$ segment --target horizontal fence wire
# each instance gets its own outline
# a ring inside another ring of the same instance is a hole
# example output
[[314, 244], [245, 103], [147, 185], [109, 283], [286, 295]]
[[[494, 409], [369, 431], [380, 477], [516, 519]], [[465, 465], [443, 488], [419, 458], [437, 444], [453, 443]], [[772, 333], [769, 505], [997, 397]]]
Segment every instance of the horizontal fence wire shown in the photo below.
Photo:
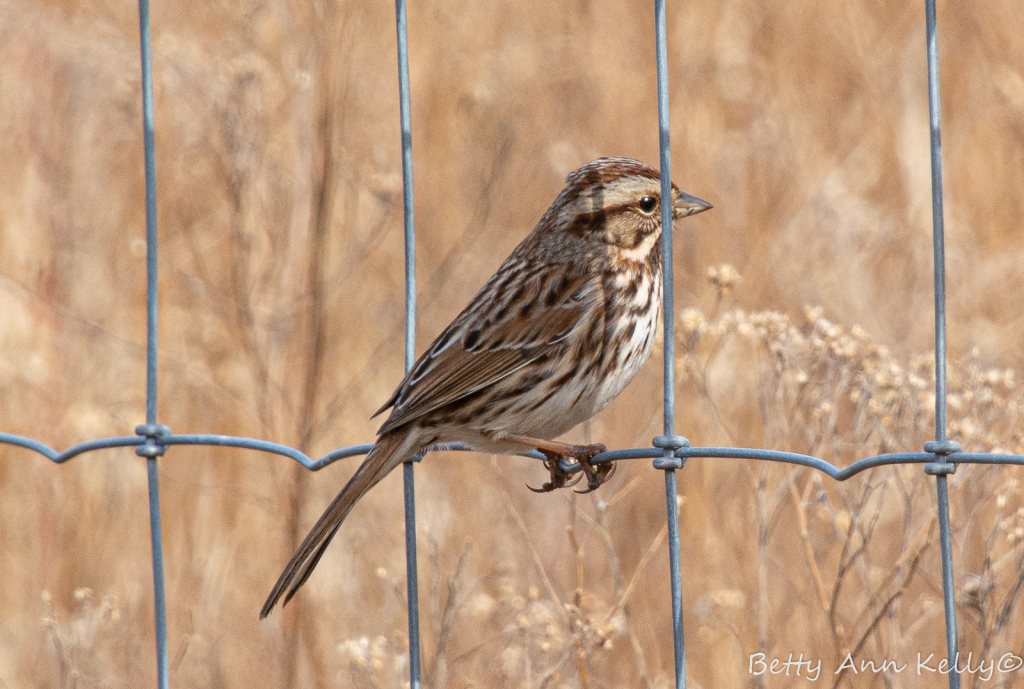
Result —
[[[607, 451], [592, 457], [593, 464], [652, 458], [654, 468], [664, 471], [669, 540], [671, 610], [674, 636], [675, 687], [685, 688], [686, 675], [676, 473], [690, 459], [728, 459], [770, 461], [812, 468], [840, 482], [880, 466], [923, 464], [925, 473], [935, 474], [948, 660], [954, 668], [957, 655], [956, 618], [947, 477], [959, 464], [1024, 465], [1024, 454], [963, 452], [958, 443], [946, 440], [946, 325], [942, 176], [936, 15], [934, 0], [925, 0], [932, 186], [935, 313], [935, 440], [925, 444], [925, 451], [890, 453], [863, 458], [841, 468], [815, 456], [754, 448], [692, 447], [686, 438], [674, 434], [675, 400], [674, 359], [674, 294], [672, 233], [664, 233], [663, 249], [664, 291], [664, 434], [652, 440], [653, 447]], [[157, 459], [171, 446], [231, 447], [287, 456], [314, 472], [342, 459], [367, 454], [373, 444], [361, 444], [338, 448], [316, 459], [291, 446], [254, 438], [211, 434], [174, 434], [168, 426], [157, 423], [157, 237], [152, 67], [148, 0], [139, 0], [146, 195], [147, 291], [147, 359], [146, 424], [136, 427], [136, 435], [89, 439], [60, 452], [37, 440], [0, 431], [0, 443], [25, 448], [59, 464], [89, 452], [132, 446], [147, 462], [154, 587], [158, 687], [169, 689], [164, 581]], [[415, 362], [416, 292], [411, 127], [406, 0], [396, 0], [402, 153], [406, 291], [405, 370]], [[411, 688], [420, 688], [420, 649], [413, 467], [422, 453], [405, 464], [406, 545]], [[671, 173], [666, 15], [665, 0], [654, 0], [659, 119], [659, 145], [663, 199], [670, 195]], [[452, 443], [426, 450], [471, 451], [463, 443]], [[569, 474], [582, 470], [578, 464], [560, 459], [560, 467]], [[950, 689], [960, 689], [960, 676], [954, 669], [948, 676]], [[663, 204], [663, 227], [671, 226], [671, 207]], [[522, 457], [544, 458], [538, 451], [522, 453]]]
[[[703, 458], [757, 460], [805, 466], [819, 471], [838, 481], [844, 481], [866, 470], [882, 466], [906, 464], [928, 464], [936, 461], [937, 453], [925, 452], [890, 453], [862, 458], [842, 468], [837, 467], [826, 460], [798, 453], [751, 448], [690, 446], [685, 438], [676, 436], [684, 446], [673, 449], [667, 455], [672, 459], [666, 464], [654, 468], [664, 469], [669, 465], [679, 469], [680, 460]], [[290, 457], [311, 471], [317, 471], [339, 460], [368, 453], [373, 444], [361, 444], [338, 448], [315, 459], [290, 446], [254, 438], [211, 434], [169, 434], [156, 437], [157, 446], [196, 445], [248, 449]], [[8, 444], [32, 450], [58, 464], [88, 452], [105, 449], [144, 446], [149, 439], [138, 435], [103, 438], [82, 442], [60, 453], [38, 440], [0, 431], [0, 444]], [[957, 450], [945, 456], [953, 464], [1012, 465], [1024, 466], [1024, 455], [1005, 453], [977, 453]], [[618, 461], [637, 459], [666, 459], [666, 450], [655, 447], [614, 450], [594, 455], [591, 462], [598, 465]], [[424, 452], [453, 451], [474, 452], [471, 448], [459, 442], [429, 448]], [[578, 473], [582, 468], [576, 463], [559, 460], [560, 469], [570, 474]], [[545, 456], [536, 451], [518, 453], [519, 456], [542, 460]]]
[[[751, 448], [690, 446], [685, 438], [677, 436], [685, 446], [670, 450], [667, 462], [655, 461], [655, 469], [678, 468], [687, 459], [709, 458], [765, 461], [805, 466], [819, 471], [838, 481], [844, 481], [866, 470], [883, 466], [911, 464], [928, 464], [936, 461], [937, 453], [925, 452], [890, 453], [867, 457], [840, 468], [823, 459], [798, 453]], [[317, 471], [341, 459], [364, 455], [372, 448], [372, 443], [341, 447], [315, 459], [292, 447], [255, 438], [210, 434], [169, 434], [156, 437], [157, 446], [192, 445], [241, 448], [290, 457], [311, 471]], [[0, 444], [7, 444], [31, 450], [59, 464], [85, 453], [104, 449], [145, 446], [150, 439], [138, 435], [103, 438], [82, 442], [60, 453], [39, 441], [15, 434], [0, 432]], [[1024, 466], [1024, 455], [1005, 453], [978, 453], [958, 451], [943, 456], [952, 464], [1011, 465]], [[654, 447], [613, 450], [594, 455], [591, 462], [596, 465], [635, 459], [666, 460], [666, 450]], [[452, 451], [475, 452], [461, 442], [428, 448], [425, 452]], [[580, 473], [581, 467], [575, 463], [559, 460], [559, 467], [568, 474]], [[545, 457], [535, 450], [516, 455], [541, 460]]]

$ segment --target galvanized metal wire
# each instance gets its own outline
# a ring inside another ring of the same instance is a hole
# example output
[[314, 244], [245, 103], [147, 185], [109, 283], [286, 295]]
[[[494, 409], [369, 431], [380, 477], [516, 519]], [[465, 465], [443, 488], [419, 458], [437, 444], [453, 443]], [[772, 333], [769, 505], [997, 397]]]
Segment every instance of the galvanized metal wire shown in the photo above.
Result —
[[[396, 0], [396, 18], [399, 77], [401, 142], [402, 154], [405, 263], [405, 349], [404, 368], [407, 373], [415, 363], [416, 293], [415, 248], [411, 107], [408, 58], [407, 17], [405, 0]], [[421, 661], [415, 504], [414, 466], [423, 454], [418, 454], [403, 464], [403, 478], [407, 584], [409, 645], [410, 689], [420, 689]]]
[[[960, 445], [946, 439], [946, 323], [941, 136], [935, 0], [925, 0], [931, 154], [935, 312], [935, 440], [925, 444], [924, 452], [892, 453], [863, 458], [841, 469], [820, 458], [802, 454], [749, 448], [691, 447], [687, 438], [675, 434], [673, 234], [663, 234], [664, 306], [664, 434], [652, 440], [653, 447], [608, 451], [593, 458], [594, 463], [653, 458], [655, 468], [664, 471], [668, 530], [672, 625], [674, 633], [675, 686], [679, 689], [686, 687], [686, 675], [676, 473], [689, 458], [757, 460], [807, 466], [841, 482], [869, 469], [890, 465], [923, 464], [925, 473], [935, 475], [948, 658], [953, 669], [957, 664], [957, 635], [947, 477], [960, 464], [995, 464], [1024, 465], [1024, 455], [962, 452]], [[58, 465], [89, 451], [132, 446], [147, 462], [154, 590], [158, 687], [169, 689], [164, 572], [157, 460], [173, 445], [199, 445], [243, 448], [287, 456], [313, 472], [345, 457], [367, 454], [372, 443], [342, 447], [315, 459], [292, 447], [254, 438], [206, 434], [174, 434], [169, 427], [157, 423], [157, 253], [156, 194], [152, 71], [148, 0], [139, 0], [146, 196], [147, 290], [146, 424], [136, 427], [136, 435], [93, 439], [59, 452], [37, 440], [0, 431], [0, 442], [38, 452]], [[416, 289], [411, 120], [406, 0], [396, 0], [402, 157], [405, 252], [405, 370], [415, 362]], [[415, 518], [414, 464], [423, 455], [418, 455], [404, 465], [404, 483], [408, 602], [410, 687], [421, 687], [420, 637]], [[669, 198], [671, 173], [668, 62], [665, 0], [654, 0], [662, 197]], [[955, 669], [948, 674], [949, 689], [959, 689], [961, 679]], [[671, 206], [663, 204], [663, 226], [671, 226]], [[578, 471], [578, 466], [562, 461], [563, 470]], [[468, 450], [457, 444], [445, 449]], [[522, 454], [540, 459], [536, 451]]]
[[[664, 470], [668, 532], [675, 679], [677, 687], [685, 687], [686, 682], [682, 592], [682, 580], [679, 545], [677, 489], [675, 466], [667, 466]], [[675, 329], [673, 232], [662, 232], [663, 308], [664, 319], [663, 328], [664, 339], [663, 358], [663, 440], [674, 437], [675, 399]], [[665, 0], [655, 0], [655, 30], [661, 187], [661, 199], [672, 199], [667, 37]], [[661, 203], [662, 228], [673, 228], [673, 210], [670, 203]], [[670, 442], [662, 448], [664, 458], [672, 458], [672, 449]]]
[[[152, 60], [149, 6], [148, 0], [139, 0], [140, 44], [142, 80], [146, 206], [147, 286], [146, 411], [146, 430], [154, 429], [157, 421], [157, 365], [158, 343], [157, 207], [154, 112], [152, 80]], [[136, 448], [136, 453], [146, 458], [154, 585], [155, 629], [157, 649], [157, 676], [159, 689], [169, 689], [169, 669], [167, 653], [166, 608], [158, 469], [157, 458], [165, 452], [155, 441], [154, 436], [148, 435], [145, 443]]]

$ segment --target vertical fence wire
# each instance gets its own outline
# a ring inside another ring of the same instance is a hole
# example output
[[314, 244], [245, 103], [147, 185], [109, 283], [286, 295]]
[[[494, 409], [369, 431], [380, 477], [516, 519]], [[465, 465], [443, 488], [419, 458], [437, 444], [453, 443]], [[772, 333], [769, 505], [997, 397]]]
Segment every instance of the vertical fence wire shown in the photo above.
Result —
[[661, 191], [662, 196], [661, 211], [663, 231], [662, 235], [663, 267], [663, 316], [664, 354], [663, 361], [664, 383], [664, 436], [671, 436], [674, 432], [675, 398], [674, 371], [674, 300], [673, 239], [673, 209], [672, 202], [669, 101], [668, 92], [666, 23], [665, 0], [655, 0], [657, 82]]
[[[396, 20], [399, 81], [403, 190], [405, 261], [405, 371], [409, 372], [415, 361], [416, 300], [415, 243], [410, 93], [408, 59], [407, 14], [405, 0], [396, 0]], [[420, 454], [403, 464], [403, 481], [405, 516], [405, 536], [407, 572], [410, 689], [419, 689], [421, 685], [420, 630], [419, 617], [414, 474], [414, 466]]]
[[166, 622], [166, 602], [163, 565], [163, 555], [161, 531], [161, 516], [159, 498], [159, 487], [156, 457], [147, 457], [147, 470], [149, 501], [154, 585], [155, 626], [157, 654], [157, 670], [158, 688], [169, 689], [169, 675]]
[[935, 314], [935, 387], [936, 441], [942, 442], [946, 441], [946, 308], [944, 262], [944, 233], [940, 107], [939, 77], [937, 51], [937, 26], [934, 0], [926, 0], [926, 25], [930, 138], [934, 270]]
[[[660, 163], [662, 232], [663, 312], [664, 438], [671, 438], [674, 433], [675, 400], [674, 351], [675, 338], [674, 331], [673, 210], [672, 200], [667, 40], [665, 0], [655, 0], [655, 25]], [[686, 679], [684, 635], [682, 616], [681, 572], [678, 521], [677, 489], [675, 468], [665, 468], [666, 504], [668, 527], [675, 679], [676, 689], [685, 689]], [[665, 448], [665, 457], [672, 457], [672, 448]]]
[[950, 689], [959, 689], [960, 685], [956, 613], [955, 606], [955, 595], [951, 547], [951, 532], [948, 497], [948, 484], [946, 475], [936, 475], [936, 483], [942, 569], [943, 593], [946, 633], [947, 655], [950, 671], [948, 677]]
[[[150, 21], [148, 0], [139, 0], [140, 42], [142, 81], [144, 141], [147, 268], [146, 432], [151, 441], [156, 427], [157, 389], [158, 317], [157, 300], [158, 283], [157, 276], [157, 225], [154, 117]], [[146, 457], [154, 586], [155, 631], [157, 651], [157, 677], [159, 689], [169, 689], [169, 673], [167, 652], [166, 607], [157, 457], [163, 452], [152, 442], [148, 442], [147, 452], [141, 454]]]
[[676, 689], [686, 689], [686, 669], [684, 635], [682, 615], [682, 591], [678, 519], [678, 511], [676, 477], [674, 469], [666, 469], [665, 474], [666, 501], [669, 544], [670, 572], [675, 678]]
[[[937, 26], [935, 0], [925, 0], [930, 142], [933, 235], [935, 318], [935, 435], [937, 448], [946, 450], [946, 365], [947, 361], [946, 342], [946, 317], [943, 202], [939, 71], [937, 51]], [[956, 618], [947, 474], [952, 470], [946, 453], [939, 456], [943, 466], [936, 474], [936, 489], [939, 526], [947, 652], [947, 658], [950, 668], [948, 679], [950, 689], [959, 689], [957, 622]]]

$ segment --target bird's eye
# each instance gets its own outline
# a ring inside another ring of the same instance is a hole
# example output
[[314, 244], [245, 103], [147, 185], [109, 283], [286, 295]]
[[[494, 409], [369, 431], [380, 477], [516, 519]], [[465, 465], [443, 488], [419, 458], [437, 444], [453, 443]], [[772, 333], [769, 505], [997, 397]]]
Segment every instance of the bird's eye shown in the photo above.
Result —
[[646, 214], [652, 213], [656, 208], [658, 204], [658, 201], [656, 197], [648, 196], [644, 196], [637, 204], [639, 210]]

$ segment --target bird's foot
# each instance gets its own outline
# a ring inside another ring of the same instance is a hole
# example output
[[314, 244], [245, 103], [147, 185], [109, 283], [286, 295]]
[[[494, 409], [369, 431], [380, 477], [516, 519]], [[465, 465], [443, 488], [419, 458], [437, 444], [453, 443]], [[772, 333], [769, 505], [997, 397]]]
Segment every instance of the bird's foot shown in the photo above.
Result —
[[612, 462], [595, 465], [591, 464], [592, 457], [607, 451], [607, 447], [603, 444], [594, 444], [583, 446], [574, 446], [573, 450], [579, 450], [571, 454], [572, 458], [576, 460], [587, 477], [587, 488], [580, 490], [575, 490], [576, 493], [585, 494], [594, 491], [610, 479], [614, 473], [616, 465]]
[[550, 472], [551, 480], [543, 484], [542, 488], [534, 488], [528, 485], [529, 490], [540, 493], [549, 492], [560, 488], [573, 486], [581, 480], [582, 476], [577, 477], [570, 482], [571, 474], [563, 470], [559, 464], [559, 460], [564, 459], [575, 461], [587, 477], [587, 489], [574, 491], [583, 494], [595, 490], [609, 479], [614, 472], [614, 464], [610, 463], [594, 466], [590, 465], [590, 458], [608, 450], [604, 444], [592, 444], [590, 445], [571, 445], [558, 452], [544, 449], [539, 450], [545, 456], [544, 465]]
[[527, 484], [527, 488], [536, 493], [543, 493], [550, 492], [563, 487], [570, 487], [578, 483], [582, 476], [577, 476], [572, 481], [573, 475], [563, 470], [559, 464], [559, 460], [564, 458], [563, 456], [551, 451], [543, 450], [539, 450], [545, 457], [543, 463], [545, 467], [550, 473], [550, 481], [544, 483], [541, 488], [535, 488]]

